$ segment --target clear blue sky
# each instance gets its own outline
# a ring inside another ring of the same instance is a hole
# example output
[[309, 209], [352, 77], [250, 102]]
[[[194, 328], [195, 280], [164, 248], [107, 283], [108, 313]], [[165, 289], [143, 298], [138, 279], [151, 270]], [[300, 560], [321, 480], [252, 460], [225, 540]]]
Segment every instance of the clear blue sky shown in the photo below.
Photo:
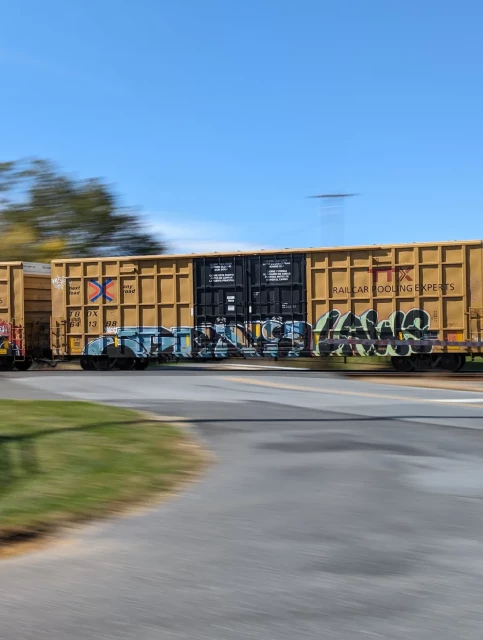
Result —
[[[457, 3], [447, 1], [327, 0], [185, 0], [99, 1], [21, 0], [3, 4], [0, 22], [0, 60], [2, 92], [0, 110], [2, 160], [32, 155], [50, 158], [80, 177], [101, 176], [113, 184], [126, 204], [139, 206], [176, 247], [183, 250], [311, 246], [340, 242], [352, 244], [483, 238], [483, 4], [478, 0]], [[346, 204], [344, 234], [321, 220], [319, 204], [305, 196], [342, 189], [362, 194]]]

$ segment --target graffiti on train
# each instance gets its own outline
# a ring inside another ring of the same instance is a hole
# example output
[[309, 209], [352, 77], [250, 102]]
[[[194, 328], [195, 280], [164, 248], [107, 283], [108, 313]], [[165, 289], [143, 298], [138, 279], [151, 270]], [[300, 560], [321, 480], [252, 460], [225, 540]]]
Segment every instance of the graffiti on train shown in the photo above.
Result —
[[279, 319], [270, 319], [260, 323], [241, 324], [233, 325], [222, 323], [206, 324], [195, 328], [184, 326], [168, 328], [164, 327], [124, 327], [120, 328], [106, 327], [106, 333], [110, 334], [89, 343], [85, 350], [85, 355], [100, 355], [106, 347], [115, 342], [129, 348], [139, 356], [171, 356], [181, 358], [202, 358], [259, 357], [263, 356], [280, 357], [312, 356], [311, 325], [302, 321], [283, 322]]
[[342, 313], [338, 310], [334, 309], [322, 315], [318, 320], [313, 330], [314, 340], [314, 355], [359, 355], [363, 356], [378, 355], [409, 355], [413, 353], [429, 353], [432, 349], [431, 345], [418, 346], [414, 345], [392, 345], [356, 344], [333, 344], [331, 340], [355, 339], [360, 340], [425, 340], [437, 337], [437, 332], [430, 332], [431, 316], [425, 309], [414, 308], [406, 312], [399, 310], [392, 312], [388, 318], [380, 319], [377, 311], [373, 309], [367, 310], [358, 316], [351, 311]]
[[277, 357], [281, 358], [334, 355], [339, 356], [402, 355], [431, 352], [431, 345], [340, 344], [334, 344], [339, 340], [426, 340], [437, 337], [437, 333], [430, 330], [430, 314], [425, 310], [416, 308], [406, 312], [396, 310], [387, 317], [380, 319], [377, 310], [371, 309], [359, 315], [334, 309], [322, 315], [313, 327], [305, 321], [285, 321], [275, 318], [257, 323], [231, 325], [222, 322], [194, 327], [184, 326], [167, 328], [150, 326], [134, 327], [106, 327], [106, 336], [89, 342], [84, 353], [88, 355], [101, 355], [107, 347], [114, 343], [131, 350], [136, 357], [157, 356], [183, 358]]
[[308, 323], [301, 321], [284, 322], [276, 319], [271, 319], [264, 322], [245, 325], [216, 324], [200, 326], [193, 331], [191, 353], [191, 357], [210, 358], [215, 357], [258, 357], [262, 356], [283, 357], [311, 356], [311, 329]]

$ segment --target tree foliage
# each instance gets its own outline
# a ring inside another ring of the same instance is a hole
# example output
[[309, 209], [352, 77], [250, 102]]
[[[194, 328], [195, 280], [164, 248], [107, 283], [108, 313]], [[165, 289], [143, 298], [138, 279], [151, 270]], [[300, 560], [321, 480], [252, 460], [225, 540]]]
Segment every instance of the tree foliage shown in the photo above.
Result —
[[120, 207], [116, 196], [108, 185], [99, 179], [77, 180], [58, 171], [53, 164], [45, 160], [32, 160], [0, 163], [0, 260], [49, 261], [54, 258], [73, 258], [77, 257], [160, 254], [165, 249], [161, 241], [145, 230], [136, 212]]

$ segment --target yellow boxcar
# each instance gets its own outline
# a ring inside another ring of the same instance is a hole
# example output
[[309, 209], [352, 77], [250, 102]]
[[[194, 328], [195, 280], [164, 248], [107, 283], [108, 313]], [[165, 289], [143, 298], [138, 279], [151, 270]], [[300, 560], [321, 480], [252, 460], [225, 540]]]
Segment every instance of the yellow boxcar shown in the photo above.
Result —
[[[192, 260], [186, 256], [172, 257], [160, 257], [111, 258], [74, 260], [55, 260], [52, 264], [52, 332], [53, 338], [52, 349], [55, 357], [81, 357], [81, 365], [86, 369], [116, 366], [123, 368], [144, 368], [154, 353], [158, 353], [163, 337], [168, 338], [165, 328], [192, 326], [193, 299]], [[185, 337], [185, 343], [189, 342], [190, 330]]]
[[[398, 369], [409, 370], [418, 364], [428, 365], [428, 353], [434, 362], [436, 356], [445, 368], [459, 368], [465, 354], [480, 352], [482, 339], [481, 320], [483, 316], [483, 257], [481, 241], [343, 248], [338, 250], [314, 251], [307, 254], [307, 284], [309, 304], [308, 321], [313, 328], [315, 355], [373, 355], [406, 356], [392, 361]], [[347, 342], [351, 339], [360, 340], [360, 344]]]
[[483, 254], [481, 241], [454, 242], [253, 252], [249, 253], [63, 260], [52, 262], [53, 336], [52, 349], [55, 357], [80, 357], [83, 368], [144, 368], [150, 360], [184, 358], [356, 356], [381, 355], [391, 357], [396, 368], [403, 370], [425, 367], [458, 370], [468, 354], [481, 353], [483, 306]]
[[0, 267], [0, 369], [10, 369], [14, 366], [21, 370], [26, 370], [31, 366], [33, 358], [45, 358], [51, 356], [50, 347], [51, 285], [50, 265], [44, 264], [21, 262], [1, 262]]

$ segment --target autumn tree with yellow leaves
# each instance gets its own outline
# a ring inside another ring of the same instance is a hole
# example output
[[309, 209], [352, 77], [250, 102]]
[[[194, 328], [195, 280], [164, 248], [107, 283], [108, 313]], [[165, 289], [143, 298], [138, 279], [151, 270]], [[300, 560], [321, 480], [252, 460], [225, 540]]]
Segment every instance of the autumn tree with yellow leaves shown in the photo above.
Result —
[[163, 252], [164, 247], [161, 241], [147, 232], [136, 212], [120, 207], [118, 199], [109, 186], [100, 179], [78, 180], [59, 172], [51, 162], [44, 160], [30, 160], [0, 163], [0, 261], [20, 260], [34, 262], [47, 262], [55, 258], [73, 258], [78, 257], [158, 254]]

